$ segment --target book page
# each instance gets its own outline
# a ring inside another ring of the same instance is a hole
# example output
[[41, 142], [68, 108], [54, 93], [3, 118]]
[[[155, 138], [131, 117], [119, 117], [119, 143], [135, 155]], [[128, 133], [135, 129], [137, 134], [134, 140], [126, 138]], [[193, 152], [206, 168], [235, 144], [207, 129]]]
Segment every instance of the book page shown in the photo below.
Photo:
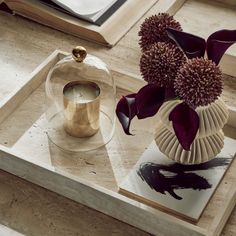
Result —
[[53, 0], [53, 2], [54, 2], [70, 12], [75, 13], [79, 15], [89, 15], [94, 14], [104, 9], [105, 8], [107, 8], [113, 4], [116, 0]]

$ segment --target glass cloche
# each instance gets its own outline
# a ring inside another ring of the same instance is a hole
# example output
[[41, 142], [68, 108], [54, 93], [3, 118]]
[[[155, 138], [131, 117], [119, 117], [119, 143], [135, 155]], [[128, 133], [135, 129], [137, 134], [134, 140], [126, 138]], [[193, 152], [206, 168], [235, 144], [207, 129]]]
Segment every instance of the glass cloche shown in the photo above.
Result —
[[78, 46], [72, 50], [72, 54], [59, 61], [50, 71], [47, 77], [46, 84], [47, 105], [48, 107], [46, 114], [48, 125], [47, 134], [52, 143], [64, 150], [78, 152], [93, 150], [102, 146], [111, 140], [114, 132], [115, 120], [115, 104], [116, 90], [113, 78], [105, 63], [97, 57], [87, 54], [85, 48]]

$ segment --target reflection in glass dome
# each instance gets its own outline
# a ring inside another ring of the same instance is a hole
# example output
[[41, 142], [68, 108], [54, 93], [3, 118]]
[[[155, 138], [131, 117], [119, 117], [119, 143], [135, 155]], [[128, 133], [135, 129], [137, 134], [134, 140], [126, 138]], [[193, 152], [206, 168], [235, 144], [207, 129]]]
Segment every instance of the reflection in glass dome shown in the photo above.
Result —
[[115, 123], [115, 97], [116, 93], [114, 81], [105, 63], [95, 56], [89, 55], [83, 47], [76, 47], [72, 52], [72, 54], [59, 61], [49, 72], [46, 82], [46, 86], [47, 104], [48, 108], [46, 114], [48, 122], [48, 127], [47, 131], [48, 137], [53, 143], [64, 150], [77, 152], [88, 151], [100, 147], [109, 142], [113, 135]]

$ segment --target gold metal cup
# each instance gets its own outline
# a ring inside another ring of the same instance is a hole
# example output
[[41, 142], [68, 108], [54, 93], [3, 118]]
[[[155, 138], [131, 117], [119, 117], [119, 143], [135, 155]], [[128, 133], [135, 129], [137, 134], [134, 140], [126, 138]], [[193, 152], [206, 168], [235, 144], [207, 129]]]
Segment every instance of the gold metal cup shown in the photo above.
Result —
[[[64, 114], [65, 119], [64, 122], [64, 128], [67, 133], [72, 136], [82, 138], [91, 136], [97, 133], [99, 129], [99, 125], [100, 103], [100, 89], [98, 85], [94, 82], [76, 81], [72, 81], [65, 85], [63, 91], [64, 109], [65, 107]], [[76, 101], [72, 99], [68, 98], [66, 94], [69, 89], [72, 89], [77, 86], [88, 86], [92, 90], [94, 90], [94, 92], [97, 96], [92, 100], [85, 101]]]

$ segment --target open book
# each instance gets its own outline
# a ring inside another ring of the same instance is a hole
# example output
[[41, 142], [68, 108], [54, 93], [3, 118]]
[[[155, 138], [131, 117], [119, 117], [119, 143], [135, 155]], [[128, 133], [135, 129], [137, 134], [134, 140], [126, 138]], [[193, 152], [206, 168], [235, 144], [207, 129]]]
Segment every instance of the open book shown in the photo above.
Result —
[[40, 23], [73, 35], [92, 41], [111, 46], [115, 45], [125, 34], [158, 0], [149, 0], [145, 1], [141, 0], [16, 0], [3, 0], [4, 3], [15, 13]]
[[90, 22], [97, 25], [102, 25], [111, 15], [117, 11], [120, 6], [124, 4], [127, 0], [95, 0], [97, 1], [91, 0], [77, 0], [79, 1], [73, 0], [39, 0], [41, 3], [57, 10], [73, 16]]

